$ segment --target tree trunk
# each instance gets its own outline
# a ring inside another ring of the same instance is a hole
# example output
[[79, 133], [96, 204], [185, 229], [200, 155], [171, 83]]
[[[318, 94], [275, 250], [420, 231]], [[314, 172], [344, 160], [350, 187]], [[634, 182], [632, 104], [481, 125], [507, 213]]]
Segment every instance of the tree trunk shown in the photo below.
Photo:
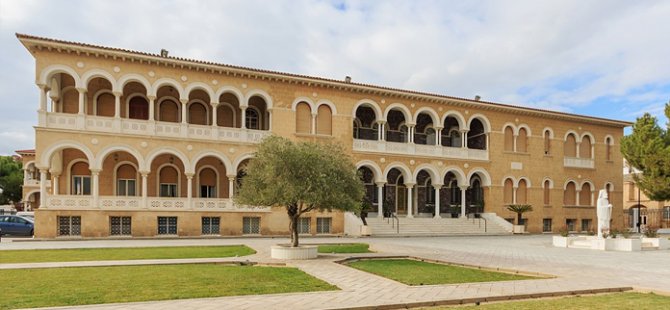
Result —
[[517, 213], [517, 225], [523, 225], [521, 224], [522, 220], [522, 213]]
[[299, 215], [292, 215], [294, 216], [290, 216], [290, 224], [291, 242], [291, 246], [294, 247], [298, 247], [299, 243], [298, 236], [298, 225]]

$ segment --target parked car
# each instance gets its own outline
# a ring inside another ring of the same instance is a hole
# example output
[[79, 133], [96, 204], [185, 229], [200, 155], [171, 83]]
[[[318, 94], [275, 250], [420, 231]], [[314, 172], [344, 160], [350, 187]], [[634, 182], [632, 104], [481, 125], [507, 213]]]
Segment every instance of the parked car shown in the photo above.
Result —
[[34, 212], [30, 211], [19, 211], [21, 212], [17, 212], [16, 215], [22, 217], [33, 220], [34, 222]]
[[0, 229], [3, 235], [21, 235], [32, 236], [34, 231], [34, 224], [33, 220], [19, 216], [11, 215], [0, 215]]

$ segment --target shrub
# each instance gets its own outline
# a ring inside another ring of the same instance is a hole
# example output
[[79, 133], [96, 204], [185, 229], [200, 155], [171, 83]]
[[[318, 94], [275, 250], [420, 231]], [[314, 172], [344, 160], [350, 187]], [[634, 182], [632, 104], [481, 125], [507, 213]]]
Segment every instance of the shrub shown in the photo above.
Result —
[[569, 231], [567, 227], [562, 227], [559, 231], [560, 236], [564, 237], [568, 237], [569, 235]]
[[627, 229], [623, 229], [621, 232], [622, 237], [627, 239], [628, 238], [630, 237], [630, 231]]
[[658, 227], [651, 226], [647, 226], [644, 230], [643, 233], [645, 237], [650, 238], [658, 238]]
[[610, 232], [610, 234], [612, 238], [616, 238], [620, 233], [617, 229], [611, 229]]

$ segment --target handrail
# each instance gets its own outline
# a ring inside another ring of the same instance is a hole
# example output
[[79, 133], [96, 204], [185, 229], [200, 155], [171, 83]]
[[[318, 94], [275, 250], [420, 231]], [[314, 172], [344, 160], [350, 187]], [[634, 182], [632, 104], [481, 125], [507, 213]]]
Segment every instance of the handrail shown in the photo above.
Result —
[[[395, 225], [395, 226], [397, 230], [397, 234], [399, 234], [399, 219], [394, 212], [393, 214], [392, 212], [391, 216], [392, 216], [394, 220], [394, 224], [396, 220], [397, 221], [397, 225]], [[393, 225], [392, 227], [394, 227]]]
[[487, 221], [484, 217], [478, 216], [480, 217], [475, 216], [478, 214], [473, 214], [472, 219], [473, 226], [475, 223], [475, 219], [478, 219], [478, 227], [481, 228], [481, 221], [483, 220], [485, 224], [484, 227], [484, 231], [486, 234], [487, 230]]

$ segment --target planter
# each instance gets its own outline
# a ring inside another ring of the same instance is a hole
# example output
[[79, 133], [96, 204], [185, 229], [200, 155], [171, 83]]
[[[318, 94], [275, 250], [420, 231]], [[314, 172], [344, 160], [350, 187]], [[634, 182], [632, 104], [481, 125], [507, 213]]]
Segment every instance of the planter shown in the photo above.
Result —
[[361, 227], [361, 235], [364, 236], [370, 236], [372, 232], [372, 230], [370, 226], [364, 226], [366, 225], [362, 226]]
[[618, 238], [616, 239], [605, 239], [605, 250], [618, 251], [641, 251], [641, 245], [642, 241], [639, 239], [624, 239]]
[[513, 233], [516, 234], [521, 234], [525, 233], [525, 226], [523, 225], [513, 225]]
[[271, 258], [275, 259], [294, 260], [298, 260], [313, 259], [318, 256], [318, 246], [312, 245], [306, 246], [292, 247], [285, 245], [274, 245], [271, 249]]
[[557, 236], [553, 236], [552, 241], [553, 246], [556, 247], [562, 247], [566, 248], [568, 247], [570, 238], [569, 237]]
[[653, 247], [657, 248], [660, 250], [666, 250], [670, 249], [670, 241], [666, 238], [646, 238], [642, 237], [641, 242], [644, 244], [649, 244]]

